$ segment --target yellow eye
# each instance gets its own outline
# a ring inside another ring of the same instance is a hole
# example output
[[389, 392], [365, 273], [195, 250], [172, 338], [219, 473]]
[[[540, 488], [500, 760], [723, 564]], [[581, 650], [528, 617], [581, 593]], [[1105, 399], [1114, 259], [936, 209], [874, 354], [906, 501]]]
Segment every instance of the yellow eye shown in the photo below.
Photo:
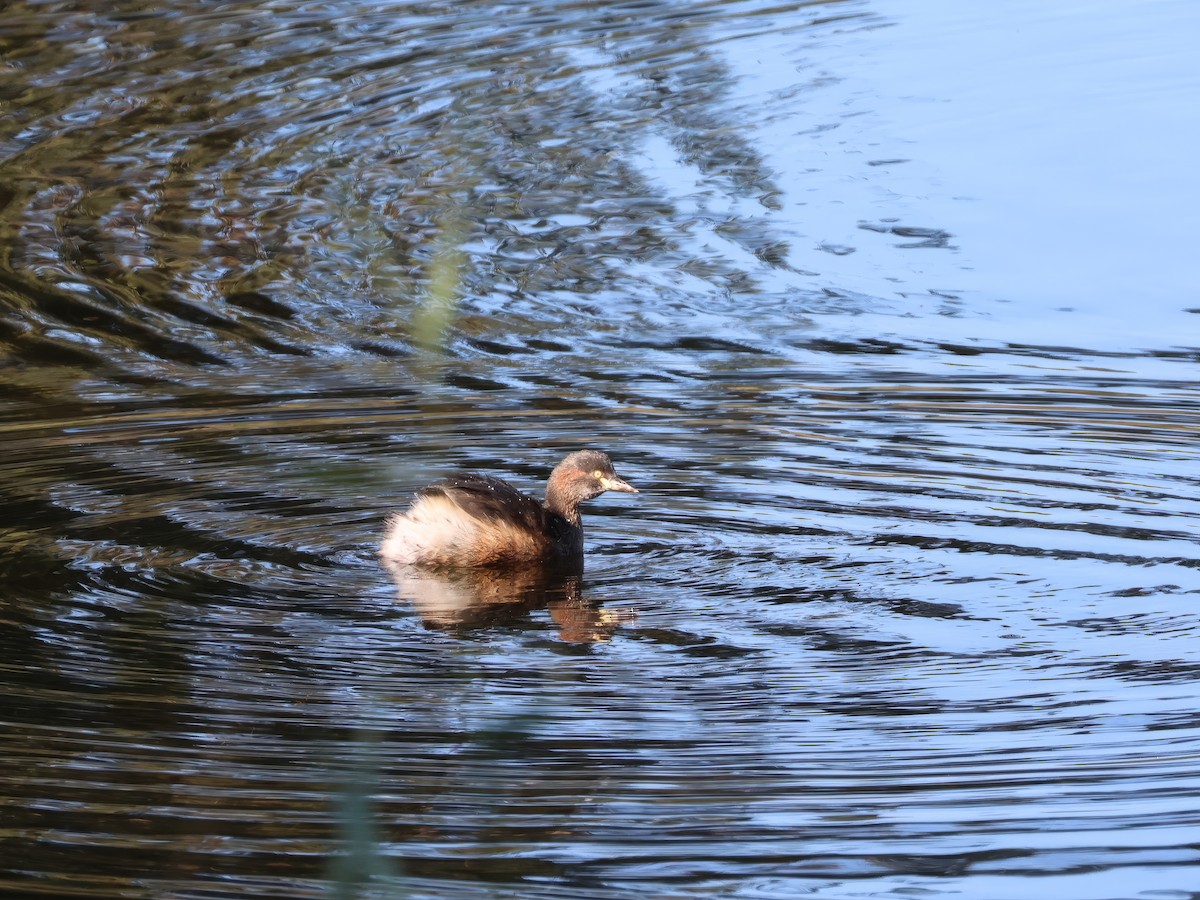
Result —
[[594, 470], [592, 475], [595, 479], [599, 480], [603, 477], [603, 473], [599, 470]]

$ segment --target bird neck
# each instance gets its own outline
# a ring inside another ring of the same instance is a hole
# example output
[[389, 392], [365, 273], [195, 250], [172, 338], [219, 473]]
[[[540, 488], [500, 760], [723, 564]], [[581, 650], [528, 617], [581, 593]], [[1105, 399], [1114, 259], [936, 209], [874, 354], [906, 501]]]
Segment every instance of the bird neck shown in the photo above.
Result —
[[581, 527], [581, 518], [579, 510], [579, 500], [564, 490], [552, 479], [547, 488], [547, 494], [544, 504], [547, 510], [562, 517], [570, 524], [577, 527]]

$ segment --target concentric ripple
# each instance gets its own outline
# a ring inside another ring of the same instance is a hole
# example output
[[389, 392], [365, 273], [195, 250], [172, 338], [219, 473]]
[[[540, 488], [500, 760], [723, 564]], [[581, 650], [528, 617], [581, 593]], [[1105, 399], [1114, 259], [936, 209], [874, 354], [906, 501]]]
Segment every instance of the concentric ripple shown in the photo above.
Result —
[[[1200, 877], [1196, 851], [1200, 478], [1193, 451], [1200, 428], [1191, 306], [1102, 290], [1088, 310], [956, 287], [983, 239], [940, 220], [999, 201], [955, 195], [921, 175], [926, 146], [887, 133], [855, 66], [904, 24], [864, 2], [732, 3], [193, 4], [13, 5], [1, 23], [0, 150], [0, 571], [6, 591], [0, 603], [0, 893], [16, 896], [553, 898], [958, 896], [984, 898], [1191, 896]], [[535, 493], [565, 450], [603, 447], [641, 492], [588, 504], [584, 576], [478, 573], [393, 580], [374, 558], [384, 518], [427, 482], [456, 469], [486, 469]], [[1170, 28], [1165, 3], [1131, 21], [1129, 54], [1147, 53]], [[1095, 70], [1095, 83], [1126, 103], [1141, 89]], [[1148, 82], [1147, 92], [1190, 108], [1191, 93]], [[1024, 10], [1033, 32], [1071, 13]], [[1005, 129], [968, 117], [954, 120], [990, 139]]]

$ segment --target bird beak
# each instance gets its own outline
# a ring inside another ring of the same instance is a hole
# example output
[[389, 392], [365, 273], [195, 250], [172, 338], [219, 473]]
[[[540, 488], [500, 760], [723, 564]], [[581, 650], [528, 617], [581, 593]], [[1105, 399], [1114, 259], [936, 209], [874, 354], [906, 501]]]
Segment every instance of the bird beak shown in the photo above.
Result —
[[611, 477], [601, 477], [600, 480], [601, 485], [605, 490], [610, 491], [633, 493], [640, 493], [637, 489], [619, 477], [615, 475]]

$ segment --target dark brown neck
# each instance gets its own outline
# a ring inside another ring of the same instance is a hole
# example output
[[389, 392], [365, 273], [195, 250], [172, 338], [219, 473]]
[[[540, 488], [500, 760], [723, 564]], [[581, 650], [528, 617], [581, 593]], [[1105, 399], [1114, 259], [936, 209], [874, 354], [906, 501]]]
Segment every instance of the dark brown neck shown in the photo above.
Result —
[[544, 504], [546, 509], [561, 516], [569, 523], [577, 527], [581, 527], [581, 519], [578, 500], [559, 489], [557, 484], [551, 482], [548, 486], [546, 498]]

